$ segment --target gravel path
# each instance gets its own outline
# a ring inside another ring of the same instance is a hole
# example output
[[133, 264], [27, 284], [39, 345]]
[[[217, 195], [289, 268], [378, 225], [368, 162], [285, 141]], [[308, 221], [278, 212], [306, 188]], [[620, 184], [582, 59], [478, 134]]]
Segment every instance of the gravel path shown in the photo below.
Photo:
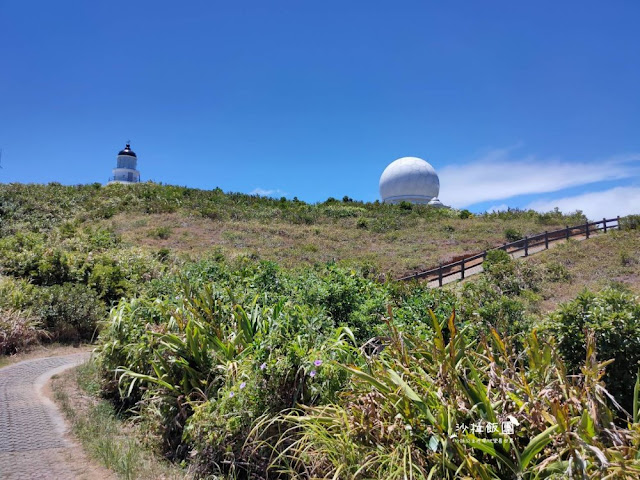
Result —
[[69, 355], [27, 360], [0, 369], [0, 479], [5, 480], [30, 479], [62, 479], [66, 480], [85, 477], [84, 465], [72, 463], [73, 454], [79, 447], [65, 437], [65, 423], [53, 403], [42, 392], [44, 386], [52, 376], [85, 361], [89, 356], [88, 352]]

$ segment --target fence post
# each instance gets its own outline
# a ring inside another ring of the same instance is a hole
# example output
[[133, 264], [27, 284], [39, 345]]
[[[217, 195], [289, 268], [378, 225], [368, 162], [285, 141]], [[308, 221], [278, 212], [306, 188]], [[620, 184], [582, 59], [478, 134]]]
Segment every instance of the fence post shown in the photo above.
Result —
[[606, 218], [603, 218], [603, 221], [604, 233], [607, 233], [607, 222]]
[[617, 216], [617, 227], [619, 231], [620, 229], [620, 216]]
[[586, 239], [589, 239], [589, 224], [588, 219], [586, 223], [585, 222]]
[[462, 281], [465, 277], [465, 261], [464, 257], [461, 261], [461, 279]]
[[546, 231], [544, 232], [545, 236], [544, 235], [545, 243], [545, 249], [547, 249], [549, 248], [549, 244], [548, 231]]
[[442, 287], [443, 283], [442, 265], [440, 262], [438, 272], [438, 276], [439, 286]]
[[524, 239], [524, 247], [525, 255], [523, 256], [527, 257], [528, 255], [528, 245], [529, 247], [528, 240], [528, 236], [525, 236]]
[[570, 236], [569, 226], [566, 226], [566, 239], [569, 240]]

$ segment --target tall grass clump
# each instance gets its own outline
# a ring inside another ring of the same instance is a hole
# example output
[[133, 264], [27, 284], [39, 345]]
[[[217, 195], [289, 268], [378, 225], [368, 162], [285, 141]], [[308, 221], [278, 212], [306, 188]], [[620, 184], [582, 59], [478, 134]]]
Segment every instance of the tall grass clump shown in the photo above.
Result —
[[[607, 362], [597, 361], [594, 335], [587, 336], [587, 347], [579, 374], [571, 376], [550, 343], [540, 341], [534, 330], [529, 334], [520, 352], [508, 338], [492, 330], [489, 337], [475, 338], [467, 336], [467, 329], [456, 324], [454, 315], [441, 324], [432, 314], [433, 340], [407, 335], [391, 327], [388, 346], [378, 355], [367, 359], [365, 365], [339, 364], [351, 374], [352, 382], [335, 403], [294, 409], [274, 419], [263, 418], [254, 428], [256, 448], [272, 448], [272, 461], [269, 468], [273, 475], [299, 479], [433, 479], [476, 478], [480, 479], [599, 478], [636, 478], [640, 473], [638, 458], [638, 425], [618, 426], [602, 379]], [[277, 443], [259, 440], [271, 431], [281, 431]]]
[[29, 347], [38, 343], [43, 339], [47, 337], [47, 332], [43, 330], [40, 323], [25, 312], [0, 308], [0, 355], [8, 355], [20, 352], [25, 350]]
[[[100, 365], [107, 373], [104, 386], [105, 392], [125, 406], [133, 407], [153, 424], [167, 455], [176, 459], [184, 458], [188, 451], [199, 451], [198, 460], [204, 471], [218, 469], [227, 473], [239, 469], [246, 471], [248, 464], [263, 465], [266, 460], [243, 448], [244, 442], [255, 418], [267, 412], [275, 413], [298, 404], [313, 404], [333, 399], [344, 383], [347, 375], [341, 370], [330, 366], [319, 368], [331, 360], [344, 359], [349, 352], [345, 338], [354, 341], [350, 329], [336, 327], [322, 306], [305, 305], [279, 298], [277, 291], [270, 295], [254, 295], [243, 288], [202, 283], [182, 278], [177, 286], [177, 294], [162, 300], [139, 299], [122, 303], [114, 309], [101, 334]], [[260, 273], [269, 275], [269, 266]]]

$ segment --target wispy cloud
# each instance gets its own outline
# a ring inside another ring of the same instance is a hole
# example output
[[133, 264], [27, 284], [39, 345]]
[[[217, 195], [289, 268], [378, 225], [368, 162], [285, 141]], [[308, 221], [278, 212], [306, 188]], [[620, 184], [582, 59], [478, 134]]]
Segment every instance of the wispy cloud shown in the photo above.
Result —
[[266, 189], [258, 187], [248, 193], [251, 195], [270, 196], [285, 196], [288, 194], [287, 193], [279, 189]]
[[594, 192], [551, 200], [546, 199], [532, 202], [526, 208], [532, 209], [544, 212], [552, 210], [557, 206], [562, 212], [569, 213], [580, 210], [591, 220], [614, 217], [618, 215], [623, 216], [630, 214], [640, 214], [640, 187], [616, 187], [609, 190]]
[[625, 179], [640, 175], [640, 154], [634, 154], [615, 156], [596, 162], [571, 162], [556, 158], [539, 158], [533, 155], [518, 157], [514, 155], [512, 147], [493, 151], [478, 160], [462, 165], [454, 165], [442, 168], [439, 173], [441, 188], [441, 197], [444, 202], [456, 207], [465, 207], [479, 202], [501, 200], [521, 195], [553, 192], [572, 187], [606, 181]]
[[487, 212], [494, 212], [507, 211], [509, 207], [508, 206], [507, 204], [501, 204], [492, 206], [491, 207], [486, 209]]

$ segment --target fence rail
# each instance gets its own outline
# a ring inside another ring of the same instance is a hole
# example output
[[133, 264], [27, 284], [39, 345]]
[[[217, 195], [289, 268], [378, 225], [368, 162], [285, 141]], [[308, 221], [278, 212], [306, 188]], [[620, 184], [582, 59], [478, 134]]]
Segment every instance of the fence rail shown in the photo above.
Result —
[[532, 236], [526, 236], [521, 239], [475, 254], [465, 255], [452, 262], [421, 272], [405, 276], [398, 280], [405, 281], [416, 279], [426, 279], [431, 282], [437, 280], [441, 287], [445, 278], [455, 275], [460, 275], [461, 280], [465, 278], [465, 271], [483, 263], [489, 251], [496, 250], [503, 250], [510, 254], [524, 251], [524, 256], [528, 256], [530, 249], [544, 245], [544, 249], [548, 249], [550, 242], [566, 239], [576, 236], [584, 236], [588, 239], [591, 234], [601, 231], [606, 232], [611, 229], [618, 229], [620, 225], [620, 216], [595, 222], [586, 222], [582, 225], [572, 226], [567, 226], [563, 229], [548, 231]]

